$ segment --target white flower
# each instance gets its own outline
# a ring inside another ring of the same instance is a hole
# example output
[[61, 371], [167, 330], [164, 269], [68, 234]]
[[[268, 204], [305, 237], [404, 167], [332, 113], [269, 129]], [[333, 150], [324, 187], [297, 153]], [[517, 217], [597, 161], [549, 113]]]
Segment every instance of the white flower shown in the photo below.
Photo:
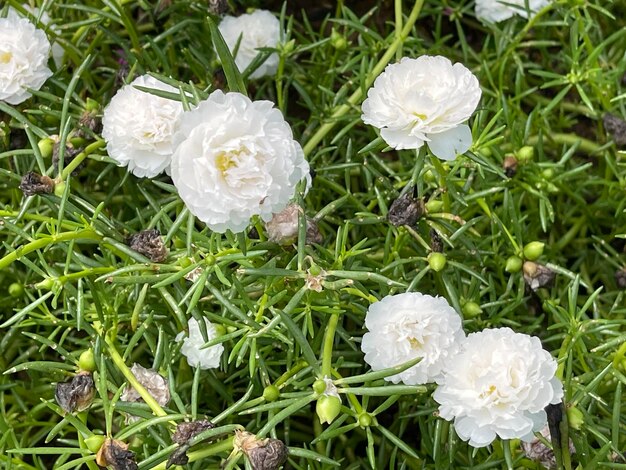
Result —
[[557, 364], [550, 354], [544, 350], [538, 338], [515, 332], [509, 328], [498, 328], [470, 334], [461, 346], [461, 350], [446, 367], [443, 380], [432, 397], [440, 404], [439, 413], [442, 418], [454, 421], [454, 426], [459, 437], [475, 447], [487, 446], [498, 436], [503, 439], [519, 438], [527, 441], [533, 439], [533, 432], [541, 430], [548, 420], [544, 409], [548, 404], [557, 404], [563, 396], [562, 384], [555, 376]]
[[137, 86], [177, 93], [177, 89], [145, 74], [135, 79], [130, 85], [126, 85], [119, 90], [105, 109], [102, 121], [103, 126], [102, 135], [107, 143], [107, 151], [110, 157], [118, 162], [119, 166], [128, 166], [129, 171], [139, 177], [154, 177], [168, 168], [174, 151], [173, 136], [178, 129], [183, 110], [182, 104], [178, 101], [166, 99], [135, 88]]
[[[237, 17], [225, 16], [218, 27], [230, 51], [235, 57], [235, 62], [239, 70], [243, 72], [258, 54], [260, 48], [276, 48], [280, 39], [280, 24], [277, 18], [267, 10], [257, 10], [250, 14], [244, 14]], [[268, 75], [274, 75], [278, 67], [279, 59], [277, 54], [273, 53], [249, 76], [252, 80]], [[241, 36], [241, 40], [235, 54], [235, 49]]]
[[365, 355], [365, 360], [374, 371], [397, 366], [421, 356], [421, 361], [403, 372], [385, 378], [394, 383], [402, 382], [408, 385], [414, 385], [437, 381], [441, 378], [442, 367], [449, 358], [457, 352], [459, 343], [464, 337], [460, 315], [441, 297], [434, 297], [415, 292], [388, 296], [370, 306], [366, 315], [365, 324], [369, 331], [363, 336], [361, 348]]
[[[219, 368], [220, 359], [224, 349], [223, 344], [218, 344], [205, 348], [201, 348], [206, 342], [202, 335], [198, 321], [191, 317], [188, 323], [189, 334], [186, 338], [183, 332], [177, 335], [175, 339], [178, 343], [182, 338], [183, 344], [181, 350], [182, 354], [186, 356], [188, 364], [192, 367], [199, 367], [202, 369]], [[214, 339], [218, 336], [216, 328], [209, 320], [205, 318], [207, 337], [208, 341]]]
[[[512, 17], [513, 15], [517, 14], [525, 18], [529, 17], [526, 7], [526, 0], [476, 0], [475, 9], [476, 17], [482, 21], [491, 22], [493, 23], [502, 21]], [[528, 0], [528, 6], [531, 13], [535, 13], [549, 4], [551, 0]]]
[[[50, 30], [56, 34], [58, 33], [58, 27], [51, 23], [51, 18], [46, 11], [42, 12], [39, 8], [24, 4], [23, 8], [31, 14], [34, 19], [39, 21], [43, 25], [49, 27]], [[51, 55], [58, 70], [62, 66], [65, 50], [58, 42], [51, 41]], [[10, 7], [9, 11], [11, 11], [18, 15], [22, 16], [20, 12], [11, 7]]]
[[194, 109], [183, 116], [179, 132], [175, 138], [177, 148], [172, 160], [171, 175], [181, 197], [191, 212], [216, 232], [241, 232], [247, 227], [252, 216], [258, 215], [265, 221], [269, 221], [273, 214], [281, 211], [293, 196], [298, 182], [308, 176], [309, 168], [300, 145], [293, 138], [292, 132], [279, 110], [274, 108], [270, 101], [252, 101], [240, 93], [227, 93], [217, 90]]
[[441, 159], [450, 160], [469, 149], [472, 142], [471, 129], [464, 123], [471, 116], [481, 98], [481, 90], [477, 79], [466, 67], [459, 63], [453, 65], [447, 58], [440, 56], [422, 56], [415, 59], [404, 58], [398, 63], [388, 65], [383, 73], [377, 77], [362, 106], [362, 118], [365, 123], [381, 129], [381, 136], [388, 145], [396, 149], [418, 149], [426, 142], [432, 153]]
[[0, 19], [0, 100], [13, 105], [19, 104], [31, 97], [31, 93], [26, 90], [27, 87], [38, 91], [44, 83], [52, 74], [47, 64], [50, 53], [50, 44], [44, 32], [36, 28], [31, 22], [24, 18], [20, 18], [14, 11], [9, 11], [8, 17]]

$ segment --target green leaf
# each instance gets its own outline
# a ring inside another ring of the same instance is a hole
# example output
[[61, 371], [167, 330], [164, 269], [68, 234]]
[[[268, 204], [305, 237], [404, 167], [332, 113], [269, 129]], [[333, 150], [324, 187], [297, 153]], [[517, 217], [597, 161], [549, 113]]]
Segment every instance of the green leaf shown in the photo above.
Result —
[[230, 91], [237, 92], [247, 96], [247, 92], [245, 84], [241, 74], [236, 65], [233, 57], [217, 26], [211, 17], [207, 17], [213, 43], [222, 65]]

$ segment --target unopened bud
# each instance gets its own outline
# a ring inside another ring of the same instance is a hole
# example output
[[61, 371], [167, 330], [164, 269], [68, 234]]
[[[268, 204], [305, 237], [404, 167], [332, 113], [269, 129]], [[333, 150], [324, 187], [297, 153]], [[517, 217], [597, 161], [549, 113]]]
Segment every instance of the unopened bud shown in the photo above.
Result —
[[371, 415], [365, 412], [364, 412], [360, 414], [358, 418], [358, 422], [361, 427], [369, 427], [372, 423], [372, 419]]
[[468, 301], [463, 305], [462, 310], [464, 317], [468, 318], [472, 318], [480, 315], [483, 311], [479, 305], [475, 302], [471, 301]]
[[63, 410], [68, 413], [72, 413], [75, 411], [82, 411], [88, 408], [91, 404], [95, 395], [95, 389], [93, 379], [90, 372], [81, 372], [69, 381], [57, 384], [55, 392], [56, 401]]
[[102, 435], [96, 435], [94, 434], [84, 440], [86, 447], [93, 453], [97, 453], [100, 449], [106, 439], [106, 437]]
[[333, 28], [331, 32], [330, 40], [333, 47], [338, 50], [345, 50], [348, 46], [348, 42], [344, 36], [339, 33]]
[[523, 251], [524, 256], [527, 260], [534, 261], [538, 259], [543, 253], [545, 245], [543, 242], [534, 241], [529, 243], [524, 246]]
[[43, 158], [49, 158], [52, 156], [54, 147], [54, 141], [50, 138], [43, 138], [45, 139], [41, 139], [38, 143], [38, 148], [40, 153]]
[[432, 199], [425, 203], [425, 208], [427, 213], [437, 213], [441, 211], [443, 207], [443, 202], [439, 200]]
[[79, 358], [78, 365], [80, 369], [85, 371], [92, 372], [96, 369], [96, 365], [94, 356], [93, 349], [89, 348], [81, 353]]
[[41, 175], [35, 172], [30, 172], [23, 176], [19, 186], [20, 190], [27, 196], [32, 196], [40, 194], [49, 194], [53, 192], [55, 185], [54, 181], [49, 177], [45, 175]]
[[570, 427], [576, 430], [580, 430], [584, 423], [584, 415], [581, 410], [574, 406], [571, 406], [566, 409], [568, 423]]
[[10, 296], [15, 297], [20, 297], [24, 292], [24, 288], [22, 284], [20, 283], [14, 282], [9, 285], [8, 291]]
[[56, 182], [54, 189], [54, 194], [58, 197], [62, 197], [64, 194], [67, 185], [65, 181], [61, 181], [57, 183]]
[[519, 272], [522, 268], [523, 261], [517, 256], [512, 256], [507, 259], [505, 266], [505, 271], [510, 273], [514, 273]]
[[323, 395], [317, 400], [316, 407], [316, 412], [320, 421], [322, 424], [326, 423], [330, 424], [339, 414], [341, 409], [341, 402], [339, 398], [335, 396], [327, 395]]
[[523, 146], [523, 147], [519, 149], [516, 153], [517, 158], [520, 163], [526, 163], [534, 159], [534, 148], [531, 146]]
[[163, 262], [168, 256], [168, 251], [163, 242], [160, 232], [156, 229], [150, 229], [139, 232], [128, 237], [126, 243], [130, 248], [142, 254], [154, 262], [157, 263]]
[[433, 271], [438, 272], [442, 271], [445, 267], [447, 262], [446, 255], [442, 253], [435, 252], [431, 252], [428, 257], [428, 263], [430, 267]]
[[263, 397], [266, 401], [271, 402], [275, 401], [279, 398], [280, 394], [279, 388], [274, 385], [270, 385], [266, 387], [265, 388], [263, 392]]

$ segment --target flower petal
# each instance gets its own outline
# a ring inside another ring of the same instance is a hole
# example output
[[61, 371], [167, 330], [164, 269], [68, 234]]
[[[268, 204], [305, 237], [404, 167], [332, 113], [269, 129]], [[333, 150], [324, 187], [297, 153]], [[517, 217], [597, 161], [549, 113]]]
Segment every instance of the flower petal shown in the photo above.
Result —
[[472, 135], [469, 126], [463, 124], [447, 131], [435, 134], [428, 134], [429, 141], [427, 143], [429, 148], [434, 155], [439, 158], [445, 160], [454, 160], [458, 154], [463, 154], [471, 147], [472, 141]]

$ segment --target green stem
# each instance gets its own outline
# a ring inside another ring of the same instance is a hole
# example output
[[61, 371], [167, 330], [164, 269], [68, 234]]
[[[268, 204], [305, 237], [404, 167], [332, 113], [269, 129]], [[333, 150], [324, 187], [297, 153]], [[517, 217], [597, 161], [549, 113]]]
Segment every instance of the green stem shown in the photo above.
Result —
[[79, 153], [63, 170], [60, 176], [59, 180], [65, 180], [82, 162], [87, 156], [105, 146], [106, 142], [103, 140], [99, 140], [94, 142], [86, 147], [83, 152]]
[[305, 156], [308, 156], [321, 141], [335, 126], [338, 122], [339, 118], [343, 116], [362, 99], [365, 90], [369, 88], [377, 77], [384, 69], [394, 56], [397, 51], [409, 35], [420, 13], [424, 0], [417, 0], [410, 14], [404, 27], [400, 33], [389, 47], [387, 51], [371, 71], [367, 75], [362, 85], [349, 97], [348, 102], [335, 108], [327, 122], [321, 125], [316, 132], [305, 145], [303, 149]]
[[16, 249], [12, 252], [0, 259], [0, 270], [5, 268], [21, 257], [32, 252], [60, 242], [71, 240], [89, 239], [92, 240], [101, 240], [100, 236], [90, 229], [86, 229], [75, 232], [66, 232], [35, 240]]
[[[573, 134], [561, 133], [555, 133], [553, 134], [549, 134], [545, 136], [546, 138], [554, 143], [559, 144], [571, 145], [578, 144], [580, 150], [588, 154], [596, 153], [602, 146], [592, 141]], [[538, 136], [533, 136], [528, 139], [528, 145], [535, 145], [538, 141]]]
[[326, 330], [323, 344], [322, 363], [322, 377], [331, 376], [332, 368], [332, 357], [334, 342], [335, 333], [339, 318], [339, 314], [335, 313], [330, 316], [330, 318]]
[[[82, 449], [88, 449], [84, 441], [84, 437], [81, 432], [77, 430], [79, 446]], [[87, 417], [88, 411], [84, 411], [78, 414], [78, 418], [83, 424], [87, 424]], [[97, 470], [100, 468], [92, 461], [87, 461], [86, 464], [90, 470]]]
[[[129, 368], [126, 365], [123, 359], [116, 349], [111, 339], [106, 335], [105, 340], [108, 347], [109, 354], [118, 369], [133, 388], [134, 388], [144, 401], [152, 410], [155, 416], [167, 416], [167, 414], [154, 398], [143, 386], [136, 378]], [[173, 420], [171, 423], [176, 424]]]

